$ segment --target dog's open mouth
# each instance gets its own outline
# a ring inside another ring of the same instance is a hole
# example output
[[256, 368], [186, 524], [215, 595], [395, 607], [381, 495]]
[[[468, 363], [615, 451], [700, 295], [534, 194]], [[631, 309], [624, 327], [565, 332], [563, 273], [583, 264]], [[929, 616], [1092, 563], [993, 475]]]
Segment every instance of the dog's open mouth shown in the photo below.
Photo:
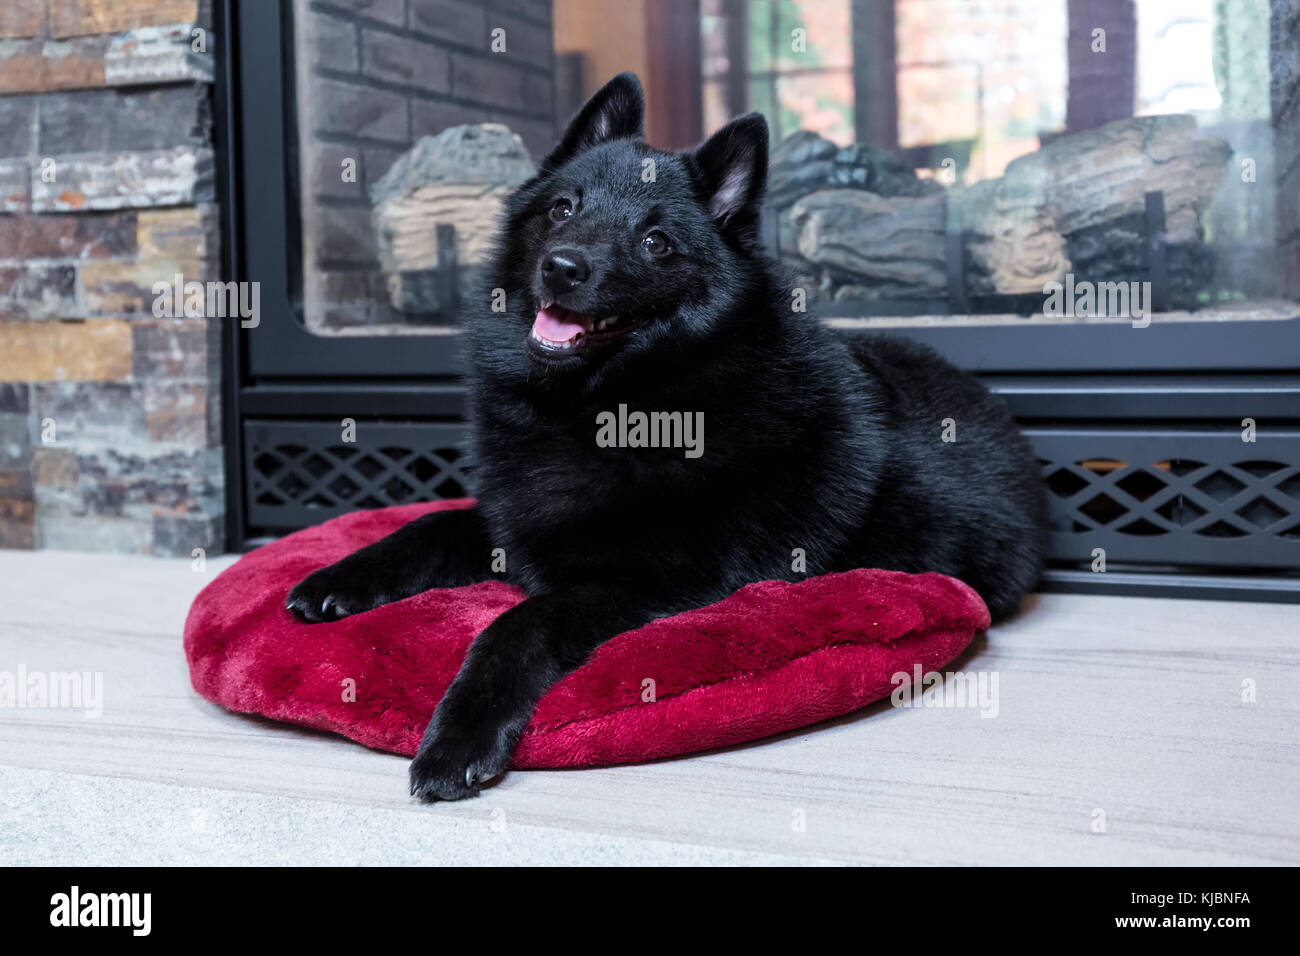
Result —
[[571, 354], [582, 348], [612, 339], [630, 330], [636, 323], [625, 317], [616, 315], [603, 317], [590, 316], [566, 308], [557, 304], [550, 304], [539, 310], [530, 333], [530, 340], [533, 345], [548, 354], [560, 355]]

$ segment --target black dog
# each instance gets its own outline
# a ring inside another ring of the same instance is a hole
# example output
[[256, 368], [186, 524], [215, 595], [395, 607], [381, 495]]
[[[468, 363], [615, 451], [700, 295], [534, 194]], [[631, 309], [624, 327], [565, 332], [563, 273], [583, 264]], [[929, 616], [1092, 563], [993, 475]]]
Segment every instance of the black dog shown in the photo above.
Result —
[[1044, 499], [1036, 461], [999, 400], [925, 347], [876, 337], [846, 344], [799, 310], [760, 247], [758, 224], [768, 156], [767, 128], [757, 113], [734, 120], [692, 153], [664, 153], [642, 143], [643, 99], [637, 78], [626, 73], [609, 82], [580, 112], [553, 153], [510, 200], [480, 312], [467, 318], [473, 357], [472, 417], [477, 509], [432, 514], [299, 583], [287, 606], [306, 621], [335, 620], [436, 587], [453, 587], [493, 577], [492, 551], [504, 548], [507, 579], [523, 586], [530, 597], [482, 632], [432, 719], [410, 771], [411, 791], [423, 799], [461, 799], [506, 770], [519, 737], [544, 692], [610, 638], [662, 616], [716, 602], [747, 583], [864, 567], [943, 572], [964, 579], [982, 595], [995, 617], [1008, 615], [1038, 579], [1043, 550]]

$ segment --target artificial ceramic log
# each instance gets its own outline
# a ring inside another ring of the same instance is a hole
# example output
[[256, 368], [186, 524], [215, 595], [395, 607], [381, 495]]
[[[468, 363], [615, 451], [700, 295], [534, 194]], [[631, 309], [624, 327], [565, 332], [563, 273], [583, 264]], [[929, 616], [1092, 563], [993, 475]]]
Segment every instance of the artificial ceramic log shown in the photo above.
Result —
[[502, 124], [452, 126], [435, 136], [420, 138], [369, 191], [379, 258], [392, 307], [407, 313], [431, 313], [453, 308], [455, 304], [438, 302], [438, 289], [447, 287], [436, 280], [439, 264], [447, 251], [439, 248], [438, 225], [454, 226], [456, 268], [461, 272], [459, 287], [466, 288], [477, 266], [485, 261], [505, 198], [535, 172], [535, 166], [521, 139]]

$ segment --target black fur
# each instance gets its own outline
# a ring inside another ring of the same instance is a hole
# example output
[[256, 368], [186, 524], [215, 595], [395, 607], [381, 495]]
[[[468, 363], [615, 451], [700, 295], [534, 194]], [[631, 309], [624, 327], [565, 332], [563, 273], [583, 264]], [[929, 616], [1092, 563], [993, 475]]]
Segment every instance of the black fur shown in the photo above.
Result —
[[[1038, 579], [1043, 551], [1044, 498], [1036, 462], [999, 399], [923, 346], [874, 336], [847, 343], [792, 307], [793, 297], [759, 247], [758, 221], [768, 150], [766, 124], [757, 114], [733, 121], [694, 153], [665, 154], [641, 142], [642, 96], [634, 75], [615, 78], [584, 108], [538, 174], [512, 196], [480, 310], [466, 319], [472, 347], [476, 511], [431, 515], [297, 585], [288, 606], [307, 620], [333, 619], [425, 590], [489, 578], [491, 549], [505, 549], [507, 579], [522, 585], [531, 597], [483, 631], [433, 718], [411, 770], [411, 791], [423, 799], [463, 798], [503, 771], [541, 695], [610, 637], [660, 616], [715, 602], [751, 581], [798, 578], [859, 567], [945, 572], [969, 582], [997, 617], [1008, 615]], [[704, 453], [688, 459], [681, 448], [598, 448], [597, 416], [622, 404], [632, 410], [704, 413]], [[572, 355], [530, 340], [534, 317], [557, 295], [574, 314], [622, 317], [611, 335], [584, 334]], [[956, 442], [941, 441], [942, 422], [955, 421]], [[506, 310], [492, 312], [493, 290], [504, 290]], [[806, 554], [806, 570], [793, 571], [795, 548]], [[667, 242], [642, 244], [653, 229]]]

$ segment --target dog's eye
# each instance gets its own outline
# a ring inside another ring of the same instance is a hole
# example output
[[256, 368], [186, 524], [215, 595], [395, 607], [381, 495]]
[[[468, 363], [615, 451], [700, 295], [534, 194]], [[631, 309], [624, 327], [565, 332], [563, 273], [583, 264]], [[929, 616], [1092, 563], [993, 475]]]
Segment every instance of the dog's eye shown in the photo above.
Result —
[[573, 213], [573, 207], [571, 202], [566, 199], [559, 199], [552, 206], [549, 214], [551, 219], [556, 222], [561, 222], [572, 217]]
[[671, 250], [671, 245], [666, 235], [660, 231], [654, 230], [647, 234], [642, 240], [642, 246], [653, 255], [658, 256], [662, 256], [668, 254]]

